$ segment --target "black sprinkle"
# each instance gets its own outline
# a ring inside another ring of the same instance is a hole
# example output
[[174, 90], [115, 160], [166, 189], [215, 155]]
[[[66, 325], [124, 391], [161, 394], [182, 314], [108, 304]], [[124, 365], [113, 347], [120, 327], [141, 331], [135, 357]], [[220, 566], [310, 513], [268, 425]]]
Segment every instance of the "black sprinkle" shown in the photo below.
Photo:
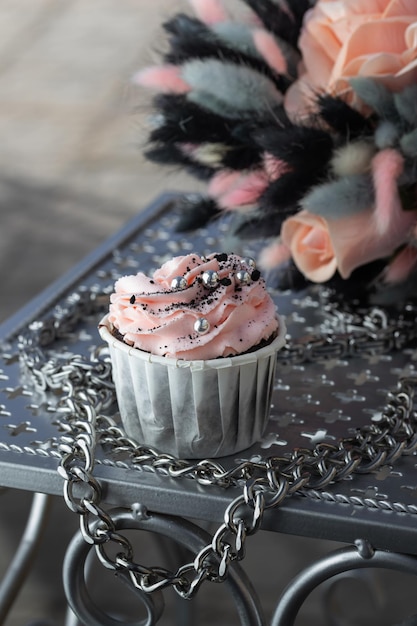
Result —
[[258, 281], [260, 278], [261, 274], [259, 270], [255, 269], [252, 273], [251, 276], [252, 281]]
[[228, 258], [228, 256], [226, 253], [222, 253], [220, 254], [216, 254], [214, 258], [218, 261], [221, 262], [226, 262]]
[[130, 304], [134, 305], [132, 304], [134, 304], [136, 299], [135, 295], [132, 295], [130, 299]]

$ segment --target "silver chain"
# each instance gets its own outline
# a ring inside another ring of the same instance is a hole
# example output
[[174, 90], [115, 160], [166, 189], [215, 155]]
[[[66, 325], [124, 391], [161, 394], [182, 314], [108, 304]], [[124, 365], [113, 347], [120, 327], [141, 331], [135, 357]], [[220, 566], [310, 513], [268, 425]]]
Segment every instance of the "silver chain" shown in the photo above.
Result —
[[[148, 594], [171, 586], [182, 598], [192, 598], [204, 580], [220, 582], [227, 576], [229, 564], [244, 558], [246, 538], [259, 530], [265, 509], [279, 507], [286, 498], [303, 489], [319, 490], [356, 472], [365, 473], [395, 462], [400, 456], [417, 450], [416, 416], [413, 401], [417, 380], [409, 377], [399, 380], [396, 389], [387, 395], [386, 404], [379, 422], [356, 429], [355, 434], [334, 444], [319, 443], [310, 449], [296, 449], [288, 456], [272, 456], [256, 462], [246, 461], [227, 471], [219, 462], [207, 459], [190, 463], [131, 440], [115, 420], [104, 413], [116, 402], [111, 375], [111, 365], [106, 349], [100, 347], [88, 358], [78, 355], [47, 358], [46, 350], [58, 339], [65, 336], [81, 319], [96, 312], [107, 299], [87, 290], [72, 295], [47, 318], [31, 324], [28, 333], [18, 338], [22, 364], [30, 373], [36, 386], [44, 390], [60, 390], [56, 411], [62, 416], [61, 426], [66, 431], [59, 444], [61, 459], [58, 471], [64, 480], [64, 496], [67, 506], [80, 516], [80, 529], [85, 541], [94, 546], [99, 559], [106, 568], [127, 572], [133, 586]], [[129, 460], [134, 466], [146, 466], [162, 471], [171, 478], [190, 477], [202, 484], [224, 487], [241, 486], [243, 491], [226, 509], [223, 522], [214, 534], [211, 542], [198, 553], [194, 560], [173, 571], [158, 567], [149, 568], [135, 562], [132, 544], [116, 527], [109, 512], [101, 505], [101, 485], [94, 476], [95, 450], [98, 444]], [[279, 354], [279, 361], [293, 364], [326, 359], [388, 352], [402, 348], [417, 337], [417, 311], [411, 304], [391, 319], [382, 308], [359, 311], [328, 303], [322, 334], [288, 344]]]

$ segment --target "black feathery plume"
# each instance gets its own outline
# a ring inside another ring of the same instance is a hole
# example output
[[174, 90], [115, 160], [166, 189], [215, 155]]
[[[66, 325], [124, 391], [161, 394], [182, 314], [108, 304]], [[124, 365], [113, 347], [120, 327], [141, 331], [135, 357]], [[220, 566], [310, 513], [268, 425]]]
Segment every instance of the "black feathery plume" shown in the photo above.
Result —
[[262, 22], [265, 28], [280, 38], [286, 41], [296, 49], [304, 15], [308, 9], [313, 5], [309, 0], [294, 0], [289, 3], [291, 14], [284, 10], [276, 3], [271, 0], [244, 0], [247, 5], [256, 13]]
[[238, 223], [233, 227], [233, 233], [240, 238], [247, 240], [261, 238], [268, 238], [279, 235], [282, 222], [291, 214], [295, 211], [284, 211], [278, 214], [276, 211], [266, 212], [259, 210], [257, 210], [239, 219]]
[[197, 18], [179, 12], [163, 24], [164, 30], [170, 35], [169, 40], [174, 48], [180, 50], [183, 43], [186, 45], [188, 41], [192, 43], [196, 41], [200, 42], [205, 41], [212, 42], [217, 40], [215, 33], [208, 28], [207, 25]]
[[333, 139], [329, 133], [320, 129], [293, 125], [286, 129], [271, 128], [256, 132], [256, 137], [261, 147], [283, 161], [289, 166], [290, 170], [271, 183], [262, 195], [259, 201], [259, 206], [263, 212], [286, 210], [290, 212], [295, 212], [297, 203], [308, 190], [315, 184], [326, 178], [329, 162], [332, 156], [334, 146]]
[[262, 160], [260, 151], [253, 147], [249, 146], [244, 146], [228, 150], [221, 160], [221, 166], [224, 168], [236, 171], [247, 170], [255, 167], [260, 164]]
[[175, 227], [178, 232], [185, 232], [192, 231], [198, 228], [203, 227], [209, 222], [215, 220], [222, 212], [220, 208], [216, 204], [215, 200], [210, 197], [198, 194], [183, 194], [174, 204], [174, 208], [181, 208], [181, 213]]
[[210, 179], [214, 173], [215, 169], [201, 164], [193, 160], [185, 154], [174, 144], [159, 144], [143, 152], [145, 156], [149, 161], [164, 165], [176, 165], [185, 168], [188, 172], [199, 180], [206, 181]]
[[238, 235], [246, 238], [278, 235], [285, 219], [299, 210], [299, 203], [302, 198], [313, 186], [327, 177], [328, 167], [334, 148], [333, 140], [330, 134], [320, 129], [290, 125], [288, 129], [267, 128], [254, 132], [261, 149], [274, 155], [285, 162], [290, 169], [275, 180], [270, 183], [258, 200], [258, 209], [256, 213], [247, 216], [238, 227]]
[[161, 114], [162, 122], [159, 126], [151, 131], [149, 138], [150, 142], [164, 142], [168, 143], [189, 142], [196, 143], [209, 142], [220, 142], [237, 146], [241, 143], [233, 134], [233, 126], [241, 120], [227, 119], [202, 108], [196, 104], [187, 100], [186, 96], [174, 94], [158, 94], [153, 101], [153, 108]]
[[255, 132], [255, 138], [258, 144], [266, 151], [281, 159], [292, 168], [297, 169], [301, 169], [303, 174], [310, 172], [319, 174], [325, 170], [331, 157], [334, 146], [333, 140], [330, 134], [324, 130], [313, 127], [293, 125], [285, 129], [275, 127], [265, 128]]
[[299, 202], [305, 194], [314, 184], [311, 180], [307, 182], [300, 172], [288, 172], [275, 181], [270, 184], [259, 198], [257, 210], [246, 215], [237, 226], [235, 234], [244, 239], [279, 236], [283, 222], [292, 215], [296, 214], [299, 210]]
[[230, 62], [249, 67], [268, 77], [281, 92], [285, 93], [292, 81], [288, 77], [278, 74], [260, 58], [237, 50], [229, 46], [204, 24], [197, 19], [183, 14], [178, 14], [164, 24], [164, 28], [171, 34], [170, 41], [171, 50], [164, 55], [165, 62], [178, 65], [194, 59], [216, 58], [226, 62]]
[[[159, 112], [162, 121], [159, 126], [151, 131], [148, 140], [149, 144], [162, 144], [194, 143], [198, 144], [211, 143], [219, 143], [224, 144], [226, 148], [224, 156], [219, 163], [222, 167], [235, 170], [247, 169], [258, 165], [261, 161], [261, 149], [257, 145], [248, 129], [248, 125], [240, 120], [227, 119], [209, 111], [204, 110], [196, 104], [188, 101], [184, 95], [168, 94], [163, 94], [155, 96], [153, 104], [155, 110]], [[182, 155], [180, 163], [184, 162]], [[174, 154], [178, 154], [177, 147]]]
[[[296, 213], [299, 209], [298, 203], [310, 188], [317, 183], [317, 173], [310, 172], [309, 175], [301, 170], [293, 170], [282, 175], [277, 180], [272, 181], [260, 197], [258, 203], [259, 208], [263, 215], [273, 213], [276, 217], [276, 227], [278, 230], [274, 235], [278, 233], [282, 223], [289, 215]], [[279, 220], [277, 214], [279, 214]]]
[[304, 17], [307, 11], [315, 6], [318, 0], [287, 0], [287, 4], [293, 17], [295, 23], [298, 28], [298, 36], [299, 36], [303, 23]]
[[[385, 265], [385, 261], [381, 260], [377, 260], [354, 270], [349, 278], [342, 278], [338, 272], [330, 279], [322, 284], [330, 289], [329, 297], [343, 308], [347, 302], [351, 302], [355, 301], [358, 305], [367, 305], [373, 292], [371, 286], [375, 280], [381, 273]], [[266, 279], [270, 287], [276, 289], [283, 291], [289, 290], [298, 291], [307, 287], [311, 282], [298, 270], [292, 258], [278, 267], [271, 270], [266, 274]]]
[[294, 123], [289, 118], [283, 105], [276, 107], [268, 113], [264, 113], [263, 116], [258, 115], [250, 120], [241, 121], [240, 124], [235, 126], [233, 130], [234, 135], [241, 140], [250, 135], [252, 141], [258, 144], [260, 143], [256, 133], [264, 131], [268, 133], [271, 128], [283, 130], [294, 128]]
[[340, 299], [340, 303], [346, 301], [359, 300], [364, 303], [368, 300], [372, 293], [371, 285], [375, 282], [377, 278], [381, 273], [386, 265], [386, 259], [379, 259], [356, 268], [348, 278], [342, 278], [338, 272], [324, 284], [334, 292], [334, 297]]
[[328, 94], [321, 94], [317, 96], [318, 114], [330, 127], [342, 137], [346, 139], [353, 139], [358, 137], [369, 136], [373, 135], [375, 129], [373, 120], [364, 116], [339, 97], [334, 97]]

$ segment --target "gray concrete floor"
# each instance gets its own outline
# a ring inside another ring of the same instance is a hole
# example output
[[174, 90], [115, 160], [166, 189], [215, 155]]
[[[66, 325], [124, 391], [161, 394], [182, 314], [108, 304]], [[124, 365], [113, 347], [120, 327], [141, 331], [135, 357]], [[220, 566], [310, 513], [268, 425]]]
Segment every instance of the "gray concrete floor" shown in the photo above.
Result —
[[[160, 23], [178, 7], [186, 4], [169, 0], [0, 0], [0, 193], [1, 215], [0, 242], [0, 323], [115, 231], [159, 194], [168, 189], [197, 189], [197, 184], [182, 173], [162, 171], [144, 160], [141, 155], [145, 135], [144, 127], [149, 108], [149, 96], [131, 83], [130, 78], [135, 71], [156, 59], [162, 44]], [[64, 624], [66, 610], [60, 571], [65, 545], [76, 529], [78, 520], [57, 497], [53, 503], [44, 544], [26, 584], [4, 626], [25, 626], [36, 620], [41, 624]], [[334, 546], [326, 542], [261, 533], [250, 540], [246, 567], [260, 590], [269, 616], [280, 592], [287, 581], [306, 564]], [[395, 588], [397, 595], [389, 610], [379, 594], [383, 617], [376, 618], [368, 596], [362, 598], [364, 579], [354, 581], [341, 610], [343, 624], [394, 624], [399, 606], [413, 608], [411, 587], [402, 578]], [[5, 571], [19, 537], [30, 502], [29, 493], [7, 491], [0, 496], [0, 574]], [[216, 626], [233, 626], [237, 621], [219, 586], [202, 599], [204, 619], [196, 617], [194, 623]], [[325, 623], [320, 611], [321, 597], [319, 593], [314, 602], [307, 607], [298, 623], [305, 626]], [[163, 624], [174, 624], [173, 603]], [[362, 617], [356, 616], [357, 599], [362, 599]], [[346, 620], [344, 606], [351, 606], [353, 618]]]

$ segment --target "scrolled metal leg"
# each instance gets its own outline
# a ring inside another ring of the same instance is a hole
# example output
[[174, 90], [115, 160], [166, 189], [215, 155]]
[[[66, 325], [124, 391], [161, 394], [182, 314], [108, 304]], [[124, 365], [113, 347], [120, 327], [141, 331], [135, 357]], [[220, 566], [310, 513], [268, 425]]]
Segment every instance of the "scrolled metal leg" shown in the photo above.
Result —
[[[65, 592], [69, 603], [74, 613], [82, 623], [91, 626], [127, 626], [152, 626], [157, 623], [163, 611], [163, 600], [162, 595], [159, 591], [154, 596], [149, 597], [138, 589], [132, 589], [146, 610], [147, 616], [144, 620], [122, 621], [106, 613], [95, 604], [88, 591], [85, 575], [85, 564], [93, 546], [86, 543], [81, 534], [77, 533], [69, 545], [65, 558], [63, 571]], [[122, 572], [118, 579], [124, 582], [124, 577]]]
[[35, 493], [32, 501], [32, 505], [26, 526], [17, 550], [0, 585], [0, 623], [3, 623], [13, 604], [30, 570], [30, 565], [40, 544], [48, 512], [51, 499], [50, 495], [39, 493]]
[[417, 575], [417, 558], [413, 556], [378, 550], [374, 552], [367, 542], [359, 540], [356, 545], [338, 550], [319, 560], [299, 574], [289, 585], [281, 597], [276, 608], [272, 621], [270, 626], [293, 626], [300, 609], [307, 598], [319, 585], [335, 576], [354, 569], [373, 568], [380, 568], [394, 570], [405, 573]]
[[[106, 614], [94, 604], [88, 592], [84, 574], [84, 565], [89, 552], [94, 546], [87, 544], [81, 534], [77, 533], [69, 545], [64, 562], [64, 588], [68, 601], [74, 612], [82, 622], [92, 626], [114, 626], [122, 624], [126, 626], [152, 626], [157, 623], [160, 616], [159, 611], [164, 606], [161, 598], [158, 594], [154, 598], [135, 589], [140, 600], [148, 602], [147, 608], [148, 617], [146, 622], [121, 622]], [[130, 511], [120, 510], [111, 514], [117, 530], [147, 530], [172, 539], [181, 545], [197, 553], [211, 541], [210, 536], [200, 528], [185, 520], [164, 515], [152, 513], [145, 517], [135, 517]], [[242, 626], [264, 626], [265, 622], [262, 616], [258, 598], [244, 571], [235, 563], [230, 566], [228, 577], [224, 583], [233, 597]], [[122, 571], [119, 575], [124, 576]]]
[[70, 607], [68, 607], [65, 620], [65, 626], [83, 626], [74, 613]]

